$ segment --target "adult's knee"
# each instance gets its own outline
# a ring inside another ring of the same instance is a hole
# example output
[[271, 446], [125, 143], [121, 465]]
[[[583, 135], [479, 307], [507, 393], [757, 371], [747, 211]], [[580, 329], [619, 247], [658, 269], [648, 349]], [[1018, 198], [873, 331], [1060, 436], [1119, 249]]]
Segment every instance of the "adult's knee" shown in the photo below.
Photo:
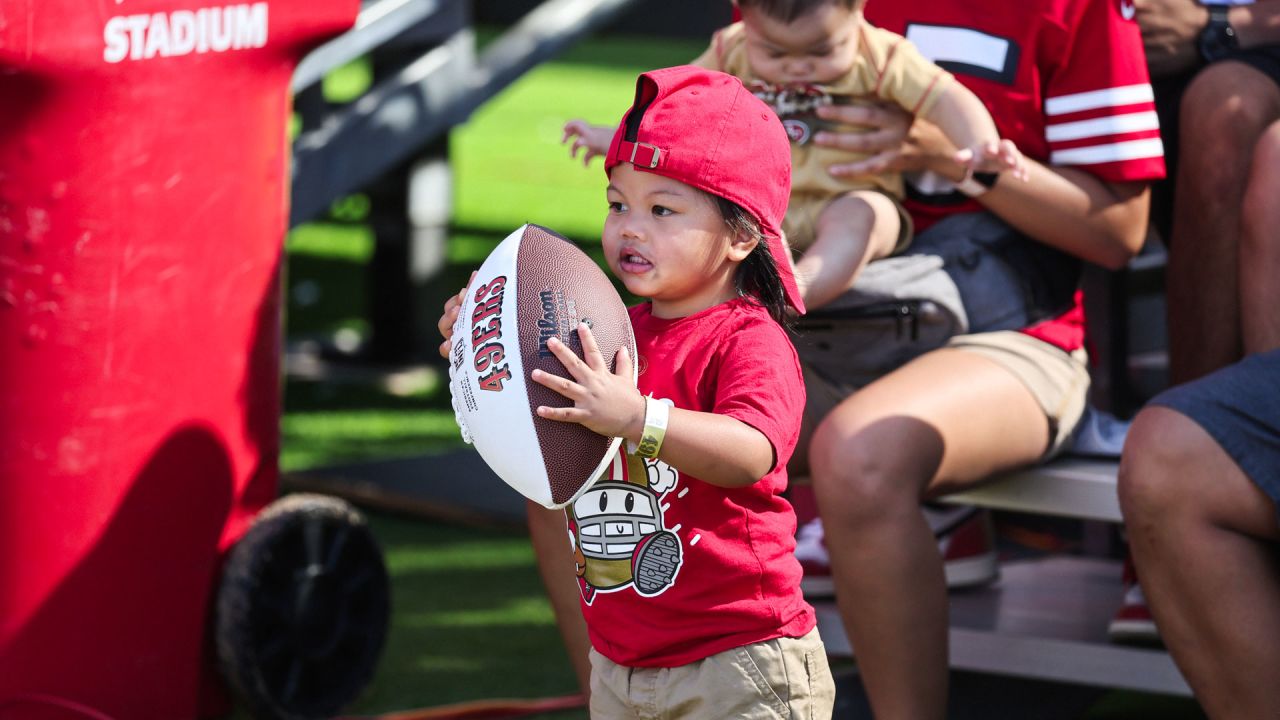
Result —
[[1224, 153], [1248, 158], [1258, 134], [1280, 115], [1280, 91], [1270, 79], [1248, 66], [1234, 62], [1218, 62], [1201, 71], [1188, 86], [1180, 106], [1180, 139], [1184, 157], [1200, 157], [1218, 165], [1225, 163]]
[[1165, 521], [1186, 507], [1191, 500], [1187, 493], [1197, 491], [1183, 480], [1184, 473], [1198, 462], [1195, 449], [1197, 441], [1188, 430], [1189, 419], [1177, 412], [1160, 406], [1156, 406], [1140, 412], [1129, 429], [1122, 456], [1118, 478], [1118, 491], [1122, 512], [1127, 524]]
[[906, 442], [884, 437], [892, 432], [887, 426], [895, 421], [863, 423], [834, 422], [829, 419], [817, 428], [810, 446], [809, 462], [817, 500], [825, 516], [842, 516], [852, 520], [861, 516], [889, 513], [894, 507], [913, 508], [919, 501], [919, 483], [911, 477], [916, 473], [907, 460], [909, 453]]

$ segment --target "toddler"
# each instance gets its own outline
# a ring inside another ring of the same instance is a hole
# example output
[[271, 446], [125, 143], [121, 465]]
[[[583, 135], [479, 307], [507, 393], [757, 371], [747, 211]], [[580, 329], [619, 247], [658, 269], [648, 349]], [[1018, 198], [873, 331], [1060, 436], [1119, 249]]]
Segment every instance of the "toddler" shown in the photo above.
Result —
[[[537, 407], [541, 418], [581, 424], [602, 435], [625, 438], [626, 446], [603, 477], [567, 508], [564, 562], [574, 564], [590, 641], [592, 718], [830, 718], [835, 688], [812, 609], [799, 592], [801, 569], [793, 554], [796, 517], [782, 494], [787, 484], [786, 464], [797, 442], [805, 396], [799, 361], [780, 320], [804, 309], [780, 235], [790, 187], [790, 153], [786, 134], [776, 115], [733, 76], [689, 65], [647, 72], [639, 77], [635, 101], [604, 150], [608, 207], [601, 241], [607, 266], [630, 292], [647, 300], [631, 309], [638, 357], [603, 358], [587, 326], [578, 327], [583, 360], [554, 338], [547, 345], [566, 366], [566, 377], [534, 370], [533, 379], [567, 398], [567, 407]], [[462, 294], [448, 301], [439, 328], [449, 334]], [[638, 389], [630, 379], [638, 367]]]

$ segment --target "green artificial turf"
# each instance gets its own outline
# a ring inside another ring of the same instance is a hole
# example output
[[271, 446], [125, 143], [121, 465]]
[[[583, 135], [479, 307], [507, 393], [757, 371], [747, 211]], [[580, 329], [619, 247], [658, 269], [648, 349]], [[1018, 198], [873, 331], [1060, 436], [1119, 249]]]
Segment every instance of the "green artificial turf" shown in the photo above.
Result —
[[392, 584], [393, 624], [375, 680], [352, 712], [375, 713], [478, 699], [547, 697], [575, 693], [576, 687], [533, 561], [532, 550], [524, 533], [464, 528], [382, 515], [373, 517], [370, 524], [382, 545]]

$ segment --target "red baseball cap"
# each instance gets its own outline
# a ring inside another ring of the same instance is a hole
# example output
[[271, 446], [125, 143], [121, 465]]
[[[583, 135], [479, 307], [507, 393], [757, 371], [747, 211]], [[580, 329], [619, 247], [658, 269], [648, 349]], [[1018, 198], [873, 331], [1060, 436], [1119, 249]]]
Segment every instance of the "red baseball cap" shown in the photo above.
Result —
[[638, 77], [635, 101], [621, 121], [605, 159], [606, 174], [622, 162], [632, 162], [636, 169], [665, 176], [734, 202], [744, 208], [760, 223], [784, 286], [788, 302], [802, 314], [804, 307], [782, 239], [781, 225], [789, 200], [791, 177], [790, 141], [777, 115], [732, 75], [688, 65], [645, 72]]

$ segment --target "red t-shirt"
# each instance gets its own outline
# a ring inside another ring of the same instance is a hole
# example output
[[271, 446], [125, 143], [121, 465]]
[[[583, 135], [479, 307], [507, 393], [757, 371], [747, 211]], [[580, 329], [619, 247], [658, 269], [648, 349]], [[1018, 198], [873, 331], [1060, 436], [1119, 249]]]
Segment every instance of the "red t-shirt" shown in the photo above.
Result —
[[[1140, 32], [1133, 18], [1133, 0], [963, 0], [914, 0], [910, 2], [869, 2], [865, 17], [875, 25], [904, 35], [927, 57], [951, 72], [986, 104], [1002, 136], [1014, 141], [1024, 154], [1048, 165], [1081, 168], [1106, 181], [1148, 181], [1164, 177], [1163, 152]], [[975, 201], [955, 202], [951, 186], [931, 178], [908, 178], [914, 192], [906, 204], [919, 231], [951, 213], [982, 210]], [[1083, 316], [1077, 295], [1076, 307], [1062, 316], [1025, 330], [1029, 333], [1070, 351], [1083, 343]]]
[[685, 318], [666, 320], [652, 316], [648, 302], [630, 309], [638, 350], [639, 390], [676, 407], [731, 416], [759, 430], [775, 448], [776, 466], [767, 476], [747, 487], [721, 489], [664, 464], [620, 452], [608, 474], [567, 508], [569, 530], [578, 566], [584, 614], [594, 649], [617, 663], [637, 667], [676, 667], [731, 648], [780, 637], [800, 637], [816, 625], [815, 613], [798, 589], [802, 571], [793, 554], [796, 519], [792, 507], [781, 495], [787, 484], [786, 464], [797, 442], [805, 396], [798, 357], [784, 330], [761, 307], [739, 298]]

